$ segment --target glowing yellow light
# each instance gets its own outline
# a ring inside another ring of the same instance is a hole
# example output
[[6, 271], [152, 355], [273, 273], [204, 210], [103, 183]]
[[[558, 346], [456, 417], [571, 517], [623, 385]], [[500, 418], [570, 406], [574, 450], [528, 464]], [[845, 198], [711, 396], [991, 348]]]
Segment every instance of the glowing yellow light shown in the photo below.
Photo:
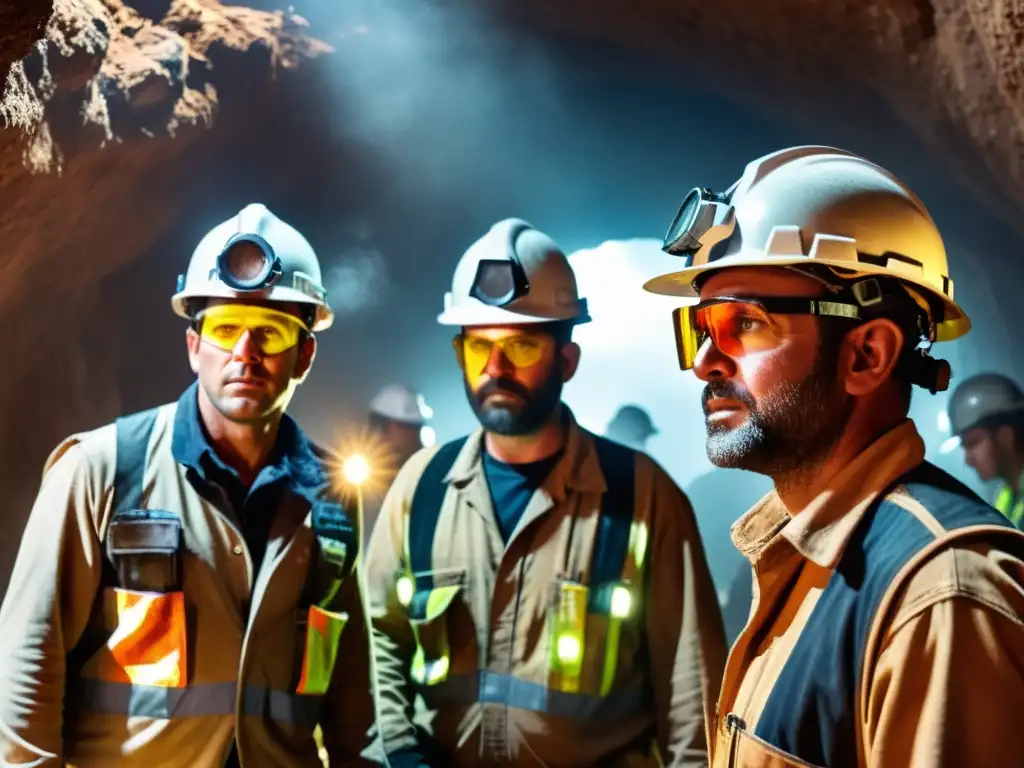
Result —
[[403, 576], [398, 579], [396, 586], [397, 597], [401, 605], [408, 606], [412, 599], [414, 590], [412, 579], [407, 576]]
[[447, 675], [449, 667], [449, 660], [447, 656], [443, 656], [430, 665], [428, 675], [428, 684], [432, 684], [444, 679]]
[[370, 467], [365, 457], [359, 454], [355, 454], [346, 459], [341, 470], [346, 481], [351, 484], [356, 486], [360, 486], [370, 477]]
[[580, 658], [582, 650], [580, 642], [578, 638], [572, 635], [564, 634], [559, 637], [557, 641], [557, 653], [559, 660], [565, 663], [571, 663], [575, 662]]
[[630, 614], [632, 597], [627, 588], [622, 586], [615, 586], [612, 592], [610, 603], [610, 613], [612, 617], [621, 619], [626, 617]]

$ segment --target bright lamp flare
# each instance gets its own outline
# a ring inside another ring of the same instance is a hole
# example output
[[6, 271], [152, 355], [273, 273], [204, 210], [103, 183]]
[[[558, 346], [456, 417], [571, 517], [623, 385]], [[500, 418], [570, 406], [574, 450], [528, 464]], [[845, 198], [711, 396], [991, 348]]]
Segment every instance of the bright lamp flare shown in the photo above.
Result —
[[369, 464], [365, 457], [359, 454], [355, 454], [346, 459], [343, 465], [342, 470], [343, 476], [348, 483], [357, 486], [361, 486], [369, 477], [371, 472]]

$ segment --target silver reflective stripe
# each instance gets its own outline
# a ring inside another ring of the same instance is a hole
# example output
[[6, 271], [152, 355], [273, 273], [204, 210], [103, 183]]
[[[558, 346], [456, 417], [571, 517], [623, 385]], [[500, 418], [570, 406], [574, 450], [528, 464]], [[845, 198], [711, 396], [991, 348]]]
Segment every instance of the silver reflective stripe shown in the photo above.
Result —
[[[69, 690], [69, 702], [72, 707], [83, 711], [160, 719], [174, 719], [205, 716], [235, 716], [236, 682], [195, 684], [182, 688], [170, 688], [81, 678]], [[322, 699], [320, 696], [303, 695], [257, 686], [245, 686], [242, 697], [242, 714], [267, 718], [285, 723], [312, 727], [318, 721]]]
[[649, 710], [650, 704], [647, 686], [639, 683], [612, 693], [606, 697], [553, 690], [541, 684], [483, 670], [477, 675], [451, 676], [443, 682], [432, 686], [418, 686], [417, 690], [431, 708], [438, 708], [445, 705], [467, 706], [473, 703], [497, 703], [516, 708], [557, 716], [582, 719], [615, 720]]

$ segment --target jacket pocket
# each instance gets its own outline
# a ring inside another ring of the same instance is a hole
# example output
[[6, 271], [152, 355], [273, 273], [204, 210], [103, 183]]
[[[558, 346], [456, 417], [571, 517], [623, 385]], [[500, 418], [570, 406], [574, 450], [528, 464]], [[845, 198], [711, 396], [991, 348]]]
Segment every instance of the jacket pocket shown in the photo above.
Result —
[[336, 662], [338, 649], [342, 632], [348, 620], [348, 614], [332, 612], [315, 605], [310, 605], [306, 616], [300, 678], [296, 690], [297, 694], [316, 695], [324, 695], [328, 689]]
[[[812, 763], [805, 761], [778, 748], [748, 731], [738, 717], [731, 715], [727, 718], [724, 744], [720, 743], [717, 751], [725, 751], [729, 759], [723, 764], [730, 768], [822, 768]], [[717, 758], [714, 765], [719, 765]]]
[[627, 583], [615, 582], [587, 585], [563, 580], [555, 583], [549, 625], [549, 664], [548, 687], [559, 691], [607, 695], [621, 675], [619, 660], [634, 658], [639, 651], [639, 636], [636, 630], [636, 596]]
[[184, 593], [180, 591], [164, 593], [145, 592], [118, 588], [108, 588], [103, 593], [104, 626], [112, 629], [106, 641], [93, 658], [88, 675], [106, 681], [167, 688], [181, 688], [187, 685], [187, 625]]
[[466, 569], [443, 569], [399, 578], [410, 580], [399, 590], [404, 591], [406, 612], [416, 641], [416, 647], [409, 676], [417, 685], [428, 686], [436, 685], [447, 679], [451, 662], [451, 649], [449, 637], [450, 616], [449, 610], [466, 588]]

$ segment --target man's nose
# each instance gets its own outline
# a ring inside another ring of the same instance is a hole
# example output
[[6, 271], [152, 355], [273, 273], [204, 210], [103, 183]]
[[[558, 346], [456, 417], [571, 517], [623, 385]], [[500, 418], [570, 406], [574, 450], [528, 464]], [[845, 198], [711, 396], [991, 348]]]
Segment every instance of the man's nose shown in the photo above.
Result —
[[492, 348], [483, 372], [490, 378], [505, 378], [514, 368], [504, 353], [502, 347], [498, 344], [494, 344]]
[[713, 343], [711, 339], [707, 337], [698, 351], [694, 361], [693, 371], [700, 380], [707, 382], [716, 379], [730, 378], [735, 375], [737, 368], [734, 360], [720, 351]]
[[260, 362], [263, 356], [252, 331], [247, 329], [241, 335], [232, 350], [232, 359], [240, 362], [249, 364]]

